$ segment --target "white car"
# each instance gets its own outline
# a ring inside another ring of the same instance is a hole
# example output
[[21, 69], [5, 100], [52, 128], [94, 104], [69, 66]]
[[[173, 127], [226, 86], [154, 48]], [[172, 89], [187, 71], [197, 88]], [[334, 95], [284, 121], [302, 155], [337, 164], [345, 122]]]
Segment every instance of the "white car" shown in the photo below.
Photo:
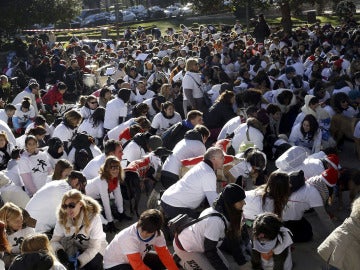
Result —
[[[124, 11], [119, 10], [119, 21], [123, 22], [136, 21], [136, 16], [133, 12], [126, 10], [122, 10]], [[116, 18], [115, 13], [111, 13], [110, 20], [112, 23], [116, 22]]]
[[137, 15], [139, 13], [143, 13], [147, 11], [145, 7], [142, 5], [136, 5], [138, 6], [133, 6], [128, 8], [128, 10], [132, 12]]
[[187, 3], [186, 5], [181, 8], [180, 9], [180, 13], [183, 15], [190, 15], [194, 14], [193, 8], [193, 4], [191, 3]]
[[123, 22], [136, 21], [136, 17], [137, 18], [135, 14], [133, 12], [125, 10], [122, 11]]
[[172, 5], [170, 6], [168, 6], [164, 11], [167, 17], [179, 16], [181, 11], [179, 7]]

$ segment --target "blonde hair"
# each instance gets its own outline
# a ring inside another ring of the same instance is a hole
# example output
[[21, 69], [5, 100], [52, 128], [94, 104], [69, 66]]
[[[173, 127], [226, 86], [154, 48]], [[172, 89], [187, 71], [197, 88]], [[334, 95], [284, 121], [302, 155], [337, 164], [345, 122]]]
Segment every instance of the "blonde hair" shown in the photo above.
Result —
[[67, 211], [64, 209], [62, 207], [66, 200], [71, 199], [81, 204], [81, 209], [79, 215], [75, 218], [74, 222], [75, 226], [75, 233], [78, 233], [82, 224], [78, 224], [80, 216], [80, 213], [83, 213], [83, 221], [86, 233], [88, 231], [92, 219], [96, 214], [100, 213], [101, 207], [97, 201], [88, 196], [84, 195], [79, 191], [75, 189], [72, 189], [65, 193], [63, 196], [61, 204], [58, 210], [58, 218], [59, 222], [65, 229], [69, 233], [71, 228], [67, 226], [68, 217], [67, 215]]
[[9, 202], [8, 202], [4, 204], [4, 205], [0, 210], [0, 220], [3, 221], [6, 227], [6, 230], [8, 230], [9, 234], [12, 234], [13, 230], [9, 227], [8, 223], [13, 220], [14, 220], [20, 216], [24, 216], [22, 214], [22, 209], [13, 203]]
[[[166, 83], [162, 85], [160, 89], [160, 95], [164, 96], [166, 99], [167, 101], [168, 99], [171, 94], [170, 92], [171, 88], [171, 84]], [[166, 89], [168, 88], [169, 90], [166, 94], [165, 89]]]
[[197, 59], [193, 58], [189, 58], [186, 62], [186, 71], [192, 71], [193, 67], [197, 65], [198, 63]]
[[7, 133], [4, 131], [0, 131], [0, 137], [3, 137], [7, 143], [9, 142]]

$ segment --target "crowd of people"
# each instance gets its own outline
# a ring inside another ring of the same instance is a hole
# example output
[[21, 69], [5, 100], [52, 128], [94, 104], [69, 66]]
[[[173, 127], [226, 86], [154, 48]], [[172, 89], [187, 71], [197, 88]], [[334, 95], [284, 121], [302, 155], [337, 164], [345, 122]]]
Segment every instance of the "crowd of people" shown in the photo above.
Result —
[[[208, 269], [233, 269], [223, 253], [232, 254], [237, 265], [251, 264], [252, 269], [293, 269], [291, 248], [295, 243], [313, 241], [312, 225], [304, 214], [311, 209], [315, 210], [327, 239], [318, 247], [325, 264], [336, 269], [358, 269], [359, 258], [348, 246], [358, 246], [359, 221], [357, 191], [359, 171], [355, 171], [344, 180], [338, 154], [342, 149], [345, 135], [353, 140], [360, 158], [360, 33], [353, 20], [338, 26], [316, 24], [299, 27], [288, 33], [267, 24], [264, 15], [260, 14], [253, 33], [245, 33], [238, 20], [234, 26], [217, 29], [212, 25], [201, 25], [193, 29], [181, 24], [179, 32], [169, 28], [163, 35], [157, 27], [150, 36], [140, 27], [136, 30], [126, 29], [123, 39], [89, 44], [74, 35], [66, 45], [55, 41], [53, 35], [35, 33], [29, 45], [18, 37], [0, 78], [0, 190], [3, 205], [0, 210], [1, 269], [43, 269]], [[346, 187], [351, 187], [354, 204], [350, 217], [337, 230], [328, 211], [329, 205]], [[199, 221], [173, 235], [168, 231], [167, 222], [184, 213]], [[159, 197], [159, 201], [139, 214], [139, 201], [150, 194]], [[119, 231], [118, 224], [132, 219], [134, 224]], [[106, 239], [106, 233], [117, 233], [109, 244]], [[175, 255], [166, 247], [171, 239]], [[337, 244], [343, 248], [333, 250]]]

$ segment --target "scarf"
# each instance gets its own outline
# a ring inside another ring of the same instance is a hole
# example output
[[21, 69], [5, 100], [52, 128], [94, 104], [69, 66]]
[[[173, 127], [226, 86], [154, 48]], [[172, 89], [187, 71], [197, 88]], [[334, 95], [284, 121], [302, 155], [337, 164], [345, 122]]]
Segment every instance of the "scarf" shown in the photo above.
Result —
[[325, 205], [329, 197], [329, 191], [325, 183], [321, 178], [321, 176], [313, 176], [305, 182], [315, 187], [318, 191], [319, 192], [324, 203], [324, 205]]
[[114, 178], [113, 178], [109, 180], [108, 181], [108, 192], [110, 193], [112, 192], [117, 188], [118, 184], [118, 178], [116, 177]]

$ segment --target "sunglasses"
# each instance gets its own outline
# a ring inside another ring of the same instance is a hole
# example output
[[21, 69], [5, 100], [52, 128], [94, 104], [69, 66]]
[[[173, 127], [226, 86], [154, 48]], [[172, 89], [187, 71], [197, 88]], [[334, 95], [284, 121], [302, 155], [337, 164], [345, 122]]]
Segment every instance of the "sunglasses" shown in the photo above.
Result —
[[72, 209], [74, 209], [76, 207], [77, 203], [72, 202], [68, 204], [63, 204], [62, 207], [62, 209], [66, 210], [67, 208]]
[[92, 102], [88, 102], [91, 104], [98, 104], [98, 102], [96, 101]]
[[115, 170], [120, 169], [120, 166], [111, 166], [110, 168], [111, 170]]

